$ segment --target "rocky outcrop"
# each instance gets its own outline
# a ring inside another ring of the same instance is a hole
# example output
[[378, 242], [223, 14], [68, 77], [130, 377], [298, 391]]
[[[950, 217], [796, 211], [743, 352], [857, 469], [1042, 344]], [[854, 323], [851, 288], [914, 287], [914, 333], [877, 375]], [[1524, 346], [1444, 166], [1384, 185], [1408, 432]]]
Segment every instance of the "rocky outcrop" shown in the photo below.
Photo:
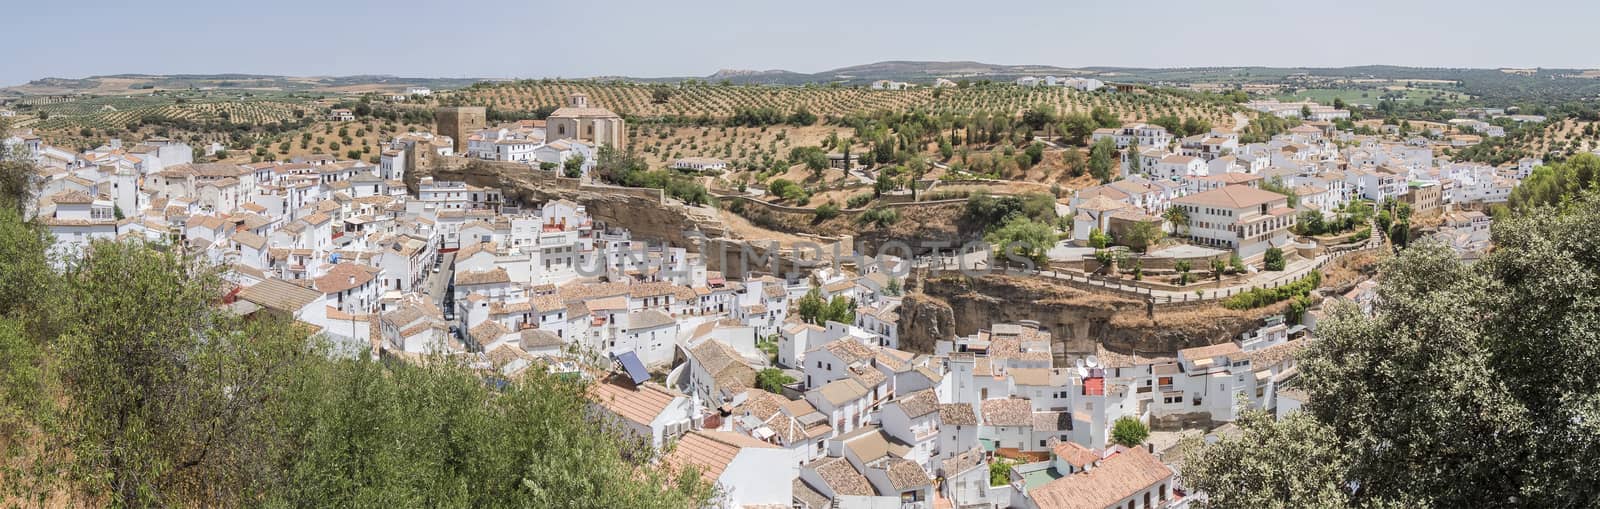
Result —
[[1083, 354], [1094, 353], [1099, 345], [1118, 352], [1151, 354], [1172, 353], [1179, 349], [1225, 342], [1258, 326], [1262, 317], [1279, 312], [1276, 306], [1248, 312], [1228, 310], [1216, 305], [1169, 311], [1158, 310], [1152, 315], [1144, 300], [1113, 294], [1104, 294], [1065, 286], [1042, 278], [1002, 275], [971, 277], [954, 274], [942, 274], [919, 279], [910, 286], [900, 309], [899, 332], [902, 347], [915, 352], [932, 353], [935, 341], [972, 334], [995, 323], [1033, 320], [1054, 335], [1058, 363]]
[[[764, 261], [769, 254], [770, 243], [762, 240], [739, 239], [734, 236], [712, 210], [702, 207], [692, 207], [664, 197], [661, 190], [588, 184], [517, 163], [480, 161], [457, 157], [431, 158], [407, 177], [414, 193], [416, 181], [425, 175], [444, 180], [463, 181], [471, 185], [500, 189], [507, 203], [530, 205], [556, 199], [565, 199], [583, 205], [594, 220], [609, 227], [619, 227], [630, 231], [635, 238], [666, 242], [703, 255], [709, 270], [721, 271], [732, 277], [742, 276], [744, 269], [766, 270], [772, 265]], [[781, 271], [791, 271], [813, 262], [814, 253], [781, 250], [775, 254]]]

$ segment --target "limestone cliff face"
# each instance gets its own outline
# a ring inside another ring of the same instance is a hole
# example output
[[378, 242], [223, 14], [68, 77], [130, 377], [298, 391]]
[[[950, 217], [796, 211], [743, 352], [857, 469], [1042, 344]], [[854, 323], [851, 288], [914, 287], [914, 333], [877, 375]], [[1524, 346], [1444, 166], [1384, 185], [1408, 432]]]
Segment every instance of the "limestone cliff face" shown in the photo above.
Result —
[[[740, 277], [743, 269], [759, 270], [771, 266], [758, 261], [767, 254], [767, 244], [735, 238], [719, 218], [702, 208], [690, 207], [663, 197], [661, 190], [585, 184], [517, 163], [470, 161], [464, 158], [435, 158], [407, 176], [414, 193], [416, 181], [425, 175], [444, 180], [463, 181], [471, 185], [500, 188], [507, 203], [535, 204], [554, 199], [566, 199], [583, 205], [594, 220], [607, 226], [627, 229], [635, 238], [666, 242], [703, 255], [709, 270], [725, 272], [729, 277]], [[788, 249], [777, 253], [781, 270], [788, 271], [805, 262]], [[749, 260], [754, 256], [756, 261], [740, 263], [741, 257]], [[754, 255], [745, 254], [748, 248]]]
[[1078, 355], [1093, 353], [1098, 344], [1115, 351], [1151, 354], [1172, 353], [1178, 349], [1224, 342], [1258, 326], [1262, 317], [1278, 312], [1276, 306], [1250, 312], [1231, 311], [1215, 306], [1174, 311], [1157, 311], [1152, 318], [1143, 300], [1122, 296], [1090, 292], [1024, 276], [993, 275], [975, 278], [952, 274], [925, 277], [912, 285], [901, 306], [899, 328], [902, 347], [915, 352], [932, 353], [936, 341], [970, 334], [995, 323], [1034, 320], [1054, 335], [1058, 364]]

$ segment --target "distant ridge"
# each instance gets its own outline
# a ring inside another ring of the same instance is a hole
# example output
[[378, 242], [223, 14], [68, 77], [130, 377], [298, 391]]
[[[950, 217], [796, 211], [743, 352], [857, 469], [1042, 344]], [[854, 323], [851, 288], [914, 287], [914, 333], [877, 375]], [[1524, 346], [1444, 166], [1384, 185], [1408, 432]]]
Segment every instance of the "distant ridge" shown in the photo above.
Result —
[[[1172, 84], [1197, 83], [1277, 83], [1295, 81], [1296, 77], [1374, 79], [1418, 79], [1458, 81], [1473, 96], [1510, 100], [1514, 95], [1533, 92], [1553, 97], [1586, 97], [1600, 95], [1600, 72], [1571, 69], [1544, 68], [1504, 72], [1500, 69], [1472, 69], [1370, 65], [1335, 68], [1236, 66], [1149, 68], [1098, 66], [1074, 68], [1031, 64], [1013, 65], [966, 61], [932, 61], [890, 60], [807, 73], [781, 69], [722, 69], [705, 76], [634, 77], [622, 76], [596, 76], [583, 79], [645, 83], [676, 83], [690, 80], [747, 85], [864, 85], [880, 79], [930, 84], [936, 79], [1010, 81], [1023, 76], [1086, 76], [1114, 82]], [[327, 93], [334, 94], [371, 91], [397, 91], [409, 86], [424, 86], [440, 90], [464, 87], [482, 81], [506, 81], [502, 78], [433, 78], [386, 75], [317, 76], [299, 77], [236, 73], [163, 75], [131, 73], [80, 78], [45, 78], [0, 90], [4, 96], [65, 94], [116, 95], [199, 88]]]

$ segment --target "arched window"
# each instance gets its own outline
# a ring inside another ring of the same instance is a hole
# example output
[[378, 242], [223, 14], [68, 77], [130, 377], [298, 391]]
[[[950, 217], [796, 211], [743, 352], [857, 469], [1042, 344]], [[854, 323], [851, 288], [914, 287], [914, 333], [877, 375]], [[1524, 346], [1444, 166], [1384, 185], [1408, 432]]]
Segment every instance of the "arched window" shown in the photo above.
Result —
[[565, 129], [565, 125], [558, 125], [558, 130], [557, 128], [558, 135], [564, 135], [566, 134]]

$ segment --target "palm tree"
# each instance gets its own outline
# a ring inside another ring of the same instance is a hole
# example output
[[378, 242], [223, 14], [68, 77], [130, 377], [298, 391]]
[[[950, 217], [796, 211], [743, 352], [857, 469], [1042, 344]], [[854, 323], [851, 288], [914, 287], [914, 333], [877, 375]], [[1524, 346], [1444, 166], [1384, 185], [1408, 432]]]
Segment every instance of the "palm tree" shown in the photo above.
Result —
[[1173, 225], [1173, 234], [1180, 234], [1180, 226], [1186, 236], [1189, 225], [1189, 218], [1188, 214], [1182, 207], [1174, 206], [1169, 206], [1167, 210], [1163, 213], [1163, 218]]

